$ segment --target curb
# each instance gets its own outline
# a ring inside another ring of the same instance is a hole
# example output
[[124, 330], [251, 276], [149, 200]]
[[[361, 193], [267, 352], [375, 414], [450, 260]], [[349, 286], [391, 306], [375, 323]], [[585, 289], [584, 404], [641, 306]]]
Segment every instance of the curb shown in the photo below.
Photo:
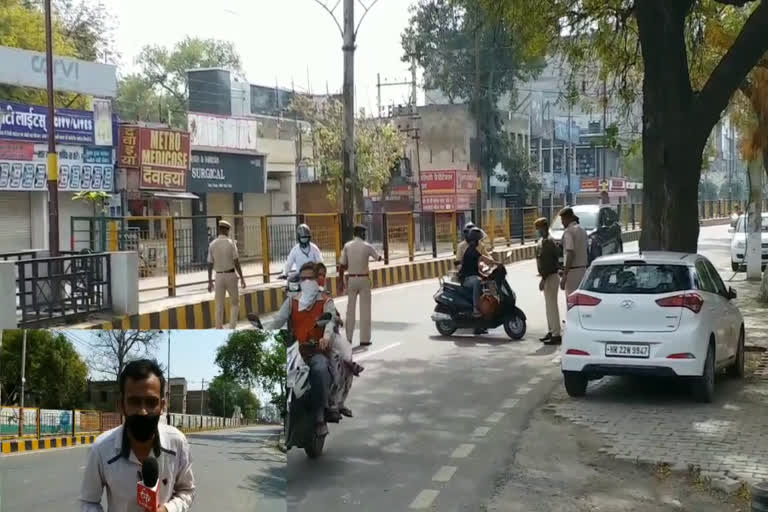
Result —
[[99, 435], [84, 435], [80, 436], [72, 436], [56, 437], [41, 439], [19, 439], [0, 442], [0, 454], [19, 453], [44, 450], [67, 447], [92, 444]]
[[[163, 311], [114, 317], [110, 321], [86, 323], [84, 328], [103, 330], [198, 329], [215, 329], [215, 301], [211, 299], [200, 303], [177, 306]], [[453, 269], [453, 256], [443, 256], [433, 260], [414, 262], [400, 263], [371, 270], [372, 289], [380, 288], [428, 279], [435, 279], [444, 275]], [[248, 314], [253, 313], [261, 316], [278, 311], [285, 299], [285, 284], [281, 282], [268, 284], [256, 290], [246, 292], [240, 295], [240, 321], [246, 321]], [[515, 247], [505, 247], [492, 250], [493, 255], [501, 258], [505, 265], [535, 258], [535, 244]], [[623, 242], [631, 242], [640, 240], [641, 229], [622, 232]], [[329, 276], [328, 281], [333, 297], [338, 297], [339, 281], [337, 276]], [[728, 218], [702, 221], [701, 226], [712, 226], [730, 223]], [[230, 316], [228, 303], [226, 309], [226, 317]]]

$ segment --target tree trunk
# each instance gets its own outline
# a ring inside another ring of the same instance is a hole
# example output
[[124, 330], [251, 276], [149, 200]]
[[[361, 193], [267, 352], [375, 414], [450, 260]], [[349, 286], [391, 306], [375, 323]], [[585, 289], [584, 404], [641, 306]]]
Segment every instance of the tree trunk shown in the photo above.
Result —
[[746, 244], [745, 258], [747, 266], [747, 280], [757, 281], [761, 279], [762, 261], [762, 194], [763, 174], [764, 172], [761, 159], [758, 157], [749, 163], [748, 169], [750, 181], [750, 204], [748, 210], [747, 237]]
[[[763, 302], [768, 302], [768, 267], [763, 273], [760, 290], [760, 300]], [[763, 153], [763, 167], [766, 174], [763, 178], [768, 177], [768, 147], [765, 147]]]
[[670, 2], [666, 0], [646, 0], [635, 4], [644, 60], [643, 105], [643, 154], [644, 178], [642, 232], [640, 243], [641, 251], [664, 250], [696, 253], [699, 228], [697, 201], [703, 150], [712, 127], [702, 127], [693, 107], [694, 94], [691, 87], [685, 42], [685, 21], [689, 2]]

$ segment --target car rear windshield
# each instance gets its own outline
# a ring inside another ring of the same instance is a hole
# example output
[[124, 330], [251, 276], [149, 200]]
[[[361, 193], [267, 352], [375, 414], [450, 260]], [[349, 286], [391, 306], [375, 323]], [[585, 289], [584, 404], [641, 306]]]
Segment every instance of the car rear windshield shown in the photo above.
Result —
[[688, 290], [692, 288], [690, 269], [684, 265], [627, 263], [613, 265], [596, 265], [591, 268], [581, 288], [587, 291], [604, 294], [660, 294]]

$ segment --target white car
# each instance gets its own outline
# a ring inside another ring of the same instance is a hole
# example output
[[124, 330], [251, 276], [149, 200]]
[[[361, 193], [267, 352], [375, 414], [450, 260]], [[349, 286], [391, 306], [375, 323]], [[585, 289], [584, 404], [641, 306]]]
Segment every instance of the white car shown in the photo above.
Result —
[[[730, 251], [732, 266], [732, 270], [736, 272], [740, 271], [746, 264], [745, 259], [747, 239], [747, 231], [748, 229], [746, 217], [740, 214], [734, 228], [728, 229], [732, 236]], [[768, 213], [762, 213], [762, 230], [761, 234], [762, 240], [762, 268], [764, 269], [768, 263]]]
[[727, 287], [710, 261], [701, 255], [664, 252], [639, 254], [620, 254], [603, 257], [594, 261], [580, 287], [567, 298], [567, 318], [562, 349], [561, 365], [566, 389], [570, 396], [583, 396], [586, 392], [588, 381], [606, 376], [634, 375], [680, 377], [690, 379], [695, 397], [700, 401], [709, 402], [713, 399], [716, 373], [727, 368], [729, 374], [742, 378], [744, 374], [744, 346], [745, 332], [742, 314], [732, 301], [736, 296], [735, 291]]

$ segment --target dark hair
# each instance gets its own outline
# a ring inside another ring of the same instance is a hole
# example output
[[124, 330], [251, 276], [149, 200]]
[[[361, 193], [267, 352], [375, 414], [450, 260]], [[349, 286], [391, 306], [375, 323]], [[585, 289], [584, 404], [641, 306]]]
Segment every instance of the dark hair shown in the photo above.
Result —
[[321, 262], [319, 262], [315, 264], [315, 271], [316, 275], [319, 275], [320, 271], [322, 270], [326, 272], [327, 274], [327, 268], [325, 264]]
[[303, 272], [307, 270], [312, 270], [316, 277], [317, 273], [316, 264], [312, 262], [307, 262], [300, 267], [299, 273]]
[[157, 376], [160, 382], [161, 390], [161, 394], [164, 394], [165, 384], [165, 378], [162, 370], [156, 361], [147, 359], [140, 359], [128, 363], [124, 368], [119, 377], [119, 387], [121, 395], [124, 395], [126, 382], [128, 378], [135, 380], [143, 380], [148, 378], [152, 375]]
[[367, 230], [366, 226], [365, 226], [361, 224], [358, 224], [354, 226], [353, 231], [354, 235], [358, 235], [366, 232]]

